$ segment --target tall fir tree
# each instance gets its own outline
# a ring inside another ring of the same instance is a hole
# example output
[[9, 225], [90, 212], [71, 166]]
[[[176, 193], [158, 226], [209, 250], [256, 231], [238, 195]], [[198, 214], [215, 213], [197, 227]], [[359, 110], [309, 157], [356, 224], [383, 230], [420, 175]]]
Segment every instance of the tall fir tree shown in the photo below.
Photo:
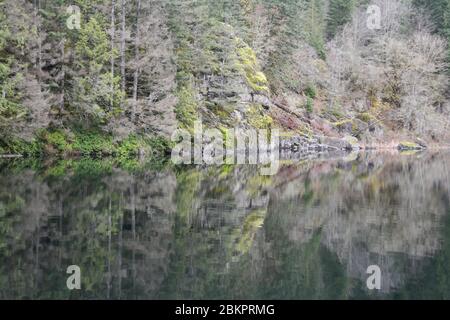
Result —
[[330, 0], [329, 4], [329, 8], [327, 20], [327, 26], [326, 30], [327, 38], [329, 39], [333, 38], [338, 31], [339, 31], [340, 27], [344, 25], [351, 20], [352, 14], [356, 6], [356, 0]]

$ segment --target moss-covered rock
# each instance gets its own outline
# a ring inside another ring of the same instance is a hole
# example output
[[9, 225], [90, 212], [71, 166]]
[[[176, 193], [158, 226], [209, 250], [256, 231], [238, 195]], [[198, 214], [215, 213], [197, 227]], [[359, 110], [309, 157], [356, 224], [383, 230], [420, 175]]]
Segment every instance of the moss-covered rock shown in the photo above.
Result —
[[264, 73], [259, 70], [259, 66], [257, 60], [256, 54], [253, 49], [246, 44], [242, 39], [236, 38], [235, 42], [236, 44], [236, 50], [238, 55], [237, 68], [245, 77], [248, 84], [254, 92], [268, 92], [268, 82], [266, 77]]
[[355, 119], [344, 119], [344, 120], [333, 123], [333, 125], [337, 128], [340, 133], [356, 136], [360, 135], [363, 132], [369, 128], [367, 127], [369, 127], [367, 123], [357, 118], [353, 118]]
[[418, 144], [414, 142], [407, 141], [403, 141], [399, 143], [398, 148], [398, 149], [403, 151], [406, 150], [420, 150], [424, 149], [424, 146]]
[[255, 128], [260, 129], [270, 129], [273, 123], [273, 120], [270, 115], [266, 114], [263, 107], [261, 105], [257, 104], [253, 104], [247, 109], [246, 114], [247, 120], [250, 125]]
[[178, 102], [175, 109], [176, 116], [178, 121], [182, 127], [187, 128], [193, 128], [193, 124], [197, 118], [197, 102], [195, 98], [195, 91], [193, 87], [191, 82], [187, 82], [184, 86], [180, 87], [177, 92]]
[[357, 115], [357, 118], [362, 121], [368, 123], [376, 120], [376, 117], [375, 117], [371, 114], [367, 112], [364, 112]]

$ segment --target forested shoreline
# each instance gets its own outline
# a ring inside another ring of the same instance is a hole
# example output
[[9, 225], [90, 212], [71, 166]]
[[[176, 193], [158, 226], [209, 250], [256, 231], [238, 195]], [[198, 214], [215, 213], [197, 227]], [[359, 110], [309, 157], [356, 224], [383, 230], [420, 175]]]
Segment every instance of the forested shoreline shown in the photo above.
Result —
[[177, 128], [192, 130], [194, 121], [202, 121], [205, 126], [225, 132], [227, 128], [279, 129], [303, 137], [321, 136], [355, 141], [360, 147], [374, 147], [399, 143], [407, 146], [448, 144], [449, 134], [448, 64], [450, 57], [448, 42], [450, 35], [450, 0], [373, 0], [206, 0], [190, 1], [120, 0], [76, 1], [44, 0], [0, 0], [0, 154], [133, 156], [140, 153], [164, 155], [171, 147], [170, 137]]

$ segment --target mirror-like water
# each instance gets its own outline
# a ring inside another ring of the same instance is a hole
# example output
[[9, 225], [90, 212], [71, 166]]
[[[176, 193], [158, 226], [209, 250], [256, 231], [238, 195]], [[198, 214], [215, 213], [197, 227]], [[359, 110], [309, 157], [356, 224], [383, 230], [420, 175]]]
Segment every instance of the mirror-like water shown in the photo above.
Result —
[[[257, 167], [249, 165], [196, 168], [161, 166], [135, 170], [118, 169], [111, 162], [90, 160], [66, 161], [44, 166], [22, 160], [5, 160], [0, 163], [0, 299], [46, 298], [151, 299], [362, 299], [450, 298], [450, 153], [401, 155], [396, 153], [363, 153], [339, 159], [319, 159], [283, 165], [275, 176], [261, 176]], [[381, 269], [381, 290], [368, 291], [366, 268], [377, 264]], [[68, 265], [78, 265], [81, 270], [81, 290], [67, 290]]]

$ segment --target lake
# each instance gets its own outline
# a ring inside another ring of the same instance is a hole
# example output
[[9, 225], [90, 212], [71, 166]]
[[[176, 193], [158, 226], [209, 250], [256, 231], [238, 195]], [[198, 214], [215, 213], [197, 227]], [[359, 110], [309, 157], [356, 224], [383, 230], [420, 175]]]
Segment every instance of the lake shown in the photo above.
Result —
[[[334, 157], [320, 156], [284, 162], [275, 176], [262, 176], [257, 165], [223, 166], [175, 166], [162, 162], [118, 162], [114, 160], [60, 160], [0, 159], [0, 299], [346, 299], [413, 299], [450, 298], [450, 152], [400, 153], [393, 151], [357, 153]], [[69, 290], [66, 285], [69, 275], [66, 271], [70, 265], [80, 266], [81, 290]], [[367, 289], [367, 268], [372, 265], [380, 266], [381, 289]]]

